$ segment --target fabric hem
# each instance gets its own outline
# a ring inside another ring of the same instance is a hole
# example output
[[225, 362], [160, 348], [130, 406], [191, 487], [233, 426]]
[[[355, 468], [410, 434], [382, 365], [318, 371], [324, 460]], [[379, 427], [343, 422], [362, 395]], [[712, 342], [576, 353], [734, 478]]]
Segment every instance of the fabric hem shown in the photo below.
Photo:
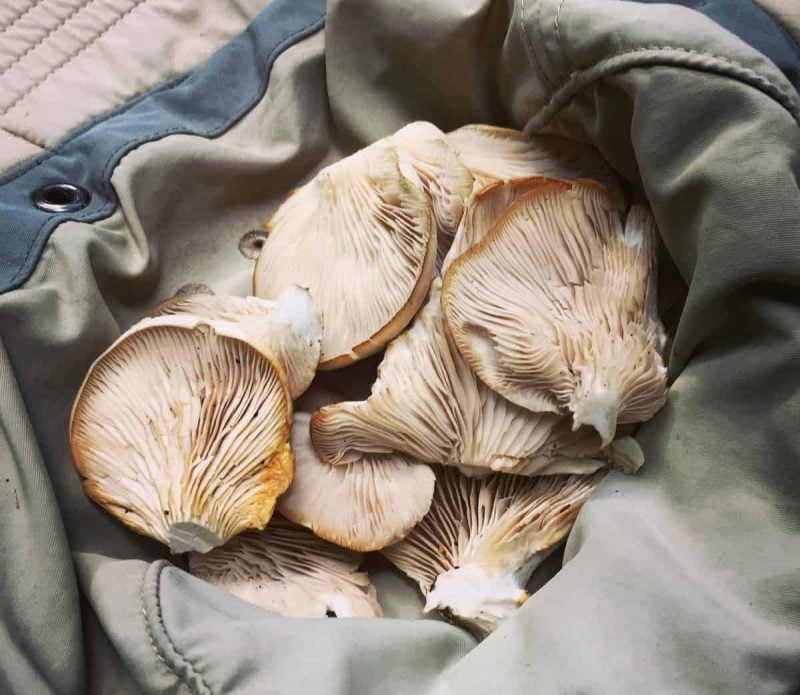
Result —
[[[178, 683], [190, 692], [196, 692], [202, 695], [211, 695], [212, 692], [200, 670], [178, 648], [169, 634], [163, 619], [160, 590], [162, 572], [171, 565], [166, 561], [162, 560], [151, 564], [143, 574], [140, 587], [140, 598], [141, 608], [149, 641], [155, 655], [175, 678]], [[197, 687], [191, 687], [189, 680], [195, 681]]]

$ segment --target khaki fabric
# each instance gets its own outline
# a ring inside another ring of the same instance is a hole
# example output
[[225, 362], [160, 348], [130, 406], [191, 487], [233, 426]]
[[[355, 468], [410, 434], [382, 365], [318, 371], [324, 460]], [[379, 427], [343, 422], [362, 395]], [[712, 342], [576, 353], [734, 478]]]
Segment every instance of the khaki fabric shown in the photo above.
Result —
[[267, 4], [268, 0], [229, 0], [210, 2], [183, 0], [3, 0], [0, 7], [0, 172], [54, 144], [69, 131], [172, 77], [192, 69], [219, 47], [243, 30], [252, 18]]
[[[121, 203], [113, 216], [93, 224], [65, 223], [54, 232], [30, 281], [0, 298], [0, 468], [0, 546], [10, 554], [1, 566], [0, 692], [407, 694], [552, 693], [556, 694], [793, 693], [800, 687], [800, 455], [800, 361], [800, 194], [800, 98], [774, 65], [709, 20], [682, 8], [601, 0], [442, 1], [344, 0], [330, 4], [326, 29], [287, 50], [275, 63], [266, 95], [245, 118], [216, 140], [176, 134], [140, 147], [125, 157], [111, 179]], [[148, 308], [186, 282], [205, 282], [219, 292], [247, 292], [252, 265], [237, 252], [238, 238], [268, 215], [286, 193], [327, 163], [415, 119], [430, 119], [446, 129], [477, 120], [558, 133], [593, 142], [627, 180], [633, 196], [650, 200], [664, 241], [660, 288], [671, 335], [671, 391], [667, 405], [638, 435], [648, 461], [639, 476], [610, 475], [584, 509], [566, 547], [564, 567], [517, 614], [481, 645], [458, 627], [420, 616], [420, 600], [411, 584], [380, 563], [374, 574], [388, 620], [297, 620], [274, 617], [192, 577], [156, 543], [128, 532], [85, 498], [69, 456], [65, 434], [72, 399], [91, 360]]]

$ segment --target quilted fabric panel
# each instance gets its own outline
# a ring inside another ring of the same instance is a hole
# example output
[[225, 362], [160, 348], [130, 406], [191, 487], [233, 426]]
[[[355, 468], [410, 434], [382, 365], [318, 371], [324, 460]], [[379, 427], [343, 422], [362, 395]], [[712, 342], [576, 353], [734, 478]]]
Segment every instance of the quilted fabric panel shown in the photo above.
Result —
[[197, 65], [243, 29], [269, 0], [232, 0], [199, 3], [191, 0], [5, 0], [0, 11], [0, 172], [52, 145], [66, 133], [98, 115]]

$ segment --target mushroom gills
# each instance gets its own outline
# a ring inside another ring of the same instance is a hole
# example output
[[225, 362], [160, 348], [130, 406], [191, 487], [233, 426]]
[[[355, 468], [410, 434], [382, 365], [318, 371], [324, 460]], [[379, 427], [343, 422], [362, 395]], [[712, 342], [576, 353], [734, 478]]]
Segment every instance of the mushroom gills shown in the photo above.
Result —
[[381, 141], [394, 146], [397, 150], [401, 172], [428, 196], [431, 204], [437, 231], [437, 268], [441, 268], [442, 262], [450, 247], [474, 184], [474, 177], [461, 161], [453, 148], [448, 144], [445, 134], [429, 122], [413, 122]]
[[169, 545], [174, 554], [191, 550], [206, 551], [248, 528], [263, 528], [272, 514], [277, 497], [286, 490], [293, 476], [294, 458], [288, 442], [291, 413], [290, 395], [282, 368], [251, 345], [234, 324], [178, 314], [143, 320], [122, 336], [91, 366], [74, 404], [70, 424], [70, 448], [87, 494], [131, 529]]
[[598, 181], [605, 185], [619, 204], [624, 204], [625, 197], [619, 178], [594, 147], [573, 139], [553, 135], [539, 134], [528, 137], [522, 131], [485, 125], [466, 125], [447, 134], [447, 141], [473, 176], [475, 180], [475, 192], [494, 182], [503, 182], [535, 176], [570, 180], [588, 178]]
[[277, 361], [285, 372], [293, 399], [297, 398], [307, 389], [314, 377], [320, 359], [323, 324], [323, 318], [308, 290], [296, 285], [287, 287], [274, 301], [260, 299], [256, 297], [216, 296], [205, 294], [177, 295], [161, 303], [151, 312], [151, 316], [188, 315], [231, 323], [244, 333], [248, 341], [255, 347]]
[[471, 474], [488, 474], [494, 471], [531, 475], [554, 473], [592, 473], [607, 464], [610, 451], [603, 448], [599, 436], [587, 427], [573, 431], [567, 418], [557, 413], [533, 412], [514, 404], [485, 385], [465, 362], [445, 328], [440, 303], [440, 280], [432, 284], [429, 300], [410, 328], [388, 346], [371, 394], [366, 401], [339, 403], [320, 409], [311, 418], [311, 438], [322, 462], [336, 465], [353, 463], [368, 456], [394, 454], [416, 462], [456, 466]]
[[278, 500], [278, 509], [284, 516], [309, 529], [322, 538], [342, 546], [363, 552], [378, 550], [401, 539], [428, 511], [434, 491], [434, 476], [429, 467], [397, 455], [367, 455], [356, 461], [343, 465], [332, 465], [321, 461], [311, 443], [309, 431], [310, 416], [305, 413], [295, 413], [291, 442], [296, 458], [295, 477], [287, 492]]
[[386, 144], [375, 144], [321, 170], [311, 181], [293, 193], [267, 223], [269, 233], [254, 268], [254, 295], [273, 300], [291, 284], [308, 287], [325, 318], [319, 368], [325, 370], [339, 368], [377, 352], [407, 325], [423, 301], [435, 272], [437, 241], [431, 203], [427, 196], [401, 172], [397, 150]]
[[666, 371], [659, 352], [659, 326], [652, 313], [650, 274], [655, 261], [656, 225], [649, 210], [633, 205], [624, 225], [622, 213], [600, 185], [586, 181], [554, 181], [526, 192], [502, 214], [484, 238], [452, 262], [443, 280], [442, 303], [446, 324], [461, 355], [487, 385], [520, 406], [537, 411], [547, 409], [572, 413], [574, 428], [587, 425], [597, 430], [605, 447], [610, 444], [618, 425], [648, 421], [666, 401]]
[[376, 598], [376, 592], [366, 573], [358, 570], [361, 560], [360, 554], [336, 546], [317, 537], [309, 531], [275, 515], [265, 530], [246, 532], [206, 554], [191, 553], [188, 565], [192, 574], [222, 588], [244, 600], [281, 615], [296, 617], [362, 617], [381, 616], [381, 610]]
[[483, 239], [500, 216], [517, 200], [532, 190], [551, 184], [555, 179], [540, 176], [531, 176], [511, 179], [507, 181], [495, 181], [473, 192], [466, 205], [453, 241], [442, 263], [441, 273], [443, 277], [453, 261]]
[[426, 611], [438, 609], [480, 636], [486, 636], [511, 615], [529, 598], [525, 586], [534, 570], [566, 537], [579, 511], [605, 473], [601, 472], [586, 476], [574, 475], [555, 475], [532, 478], [497, 473], [483, 479], [467, 478], [453, 468], [437, 467], [434, 497], [428, 514], [403, 540], [383, 550], [383, 554], [404, 573], [418, 582], [426, 598]]

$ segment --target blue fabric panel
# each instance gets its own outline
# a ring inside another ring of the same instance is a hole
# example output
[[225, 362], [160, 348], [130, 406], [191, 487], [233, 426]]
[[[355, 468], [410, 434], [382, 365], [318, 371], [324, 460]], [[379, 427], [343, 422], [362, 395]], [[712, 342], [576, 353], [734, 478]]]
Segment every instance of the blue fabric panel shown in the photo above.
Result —
[[800, 92], [800, 46], [779, 22], [752, 0], [636, 0], [645, 3], [662, 3], [666, 2], [690, 8], [702, 13], [744, 41], [770, 59], [786, 76], [796, 89]]
[[[198, 68], [128, 103], [69, 136], [49, 151], [16, 167], [0, 179], [0, 293], [17, 287], [26, 281], [32, 272], [52, 230], [66, 220], [94, 221], [110, 215], [118, 204], [109, 180], [114, 168], [126, 153], [144, 143], [177, 133], [215, 137], [227, 130], [251, 109], [262, 97], [267, 87], [271, 65], [280, 52], [323, 27], [325, 0], [273, 0], [256, 18], [242, 34], [222, 48]], [[92, 195], [91, 203], [79, 212], [54, 214], [41, 211], [31, 202], [31, 193], [45, 184], [67, 182], [85, 187]]]

